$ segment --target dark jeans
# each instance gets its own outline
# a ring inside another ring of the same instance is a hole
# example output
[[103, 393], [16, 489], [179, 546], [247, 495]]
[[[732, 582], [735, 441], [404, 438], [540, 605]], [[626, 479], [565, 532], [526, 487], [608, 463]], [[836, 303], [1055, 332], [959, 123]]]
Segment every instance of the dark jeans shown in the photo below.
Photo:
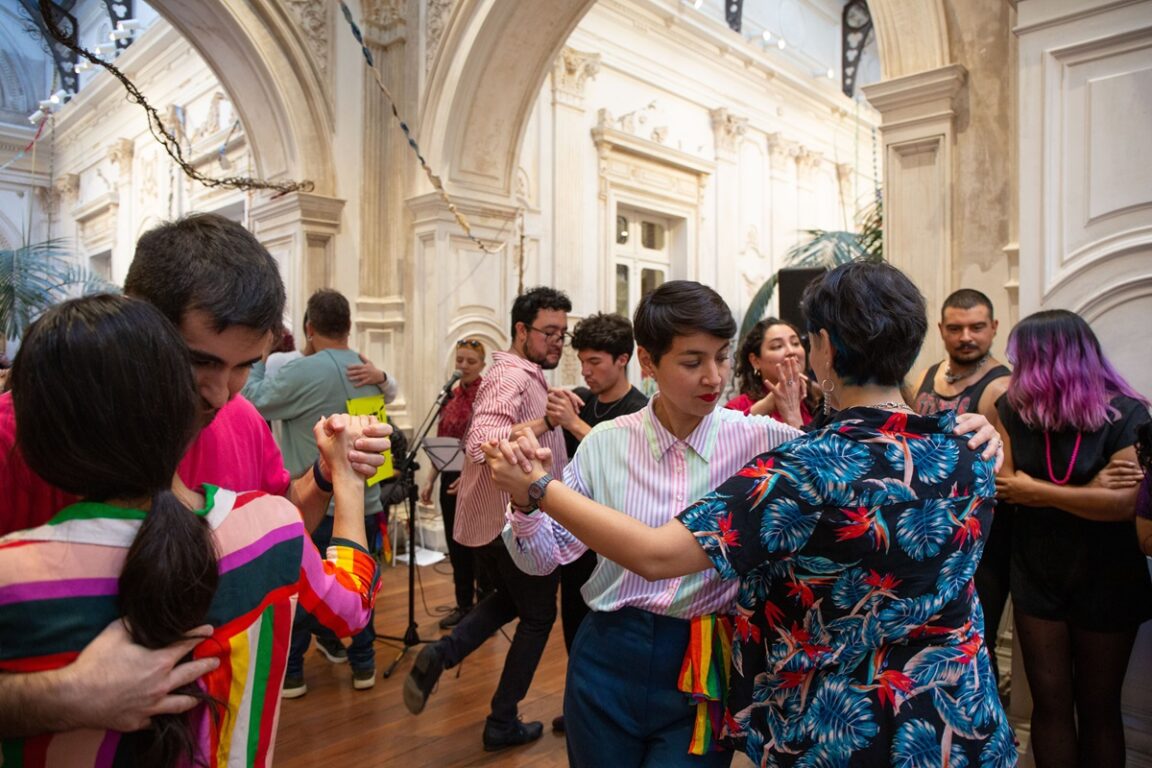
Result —
[[598, 562], [597, 554], [593, 551], [589, 550], [576, 560], [568, 564], [560, 566], [561, 618], [566, 650], [570, 653], [581, 622], [590, 611], [580, 590], [591, 576]]
[[[302, 676], [304, 656], [310, 645], [313, 633], [321, 641], [330, 646], [342, 643], [335, 633], [323, 625], [310, 614], [298, 606], [294, 618], [286, 670], [287, 676]], [[351, 643], [347, 648], [349, 663], [352, 668], [358, 670], [375, 669], [374, 609], [364, 629], [352, 637]], [[312, 533], [312, 539], [323, 557], [332, 539], [333, 517], [326, 515]], [[371, 541], [376, 529], [377, 516], [365, 517], [366, 531]]]
[[474, 550], [478, 568], [486, 568], [495, 580], [495, 589], [480, 601], [447, 636], [436, 643], [447, 668], [454, 667], [511, 620], [519, 619], [497, 688], [492, 698], [489, 720], [494, 725], [512, 725], [517, 719], [519, 702], [525, 697], [547, 642], [557, 614], [556, 598], [559, 576], [555, 571], [547, 576], [532, 576], [519, 571], [505, 547], [500, 537], [485, 546]]
[[688, 755], [697, 708], [676, 685], [690, 637], [690, 622], [633, 608], [610, 612], [590, 612], [582, 622], [570, 655], [564, 698], [564, 707], [569, 763], [574, 768], [678, 768], [724, 768], [732, 761], [732, 751]]

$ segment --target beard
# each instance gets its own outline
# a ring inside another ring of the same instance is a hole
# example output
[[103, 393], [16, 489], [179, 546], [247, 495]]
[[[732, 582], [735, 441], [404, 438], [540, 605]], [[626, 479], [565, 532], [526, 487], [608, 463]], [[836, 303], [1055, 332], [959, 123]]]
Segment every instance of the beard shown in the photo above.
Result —
[[950, 358], [954, 363], [961, 364], [968, 364], [973, 363], [981, 359], [987, 354], [987, 350], [982, 349], [976, 345], [964, 345], [949, 353]]

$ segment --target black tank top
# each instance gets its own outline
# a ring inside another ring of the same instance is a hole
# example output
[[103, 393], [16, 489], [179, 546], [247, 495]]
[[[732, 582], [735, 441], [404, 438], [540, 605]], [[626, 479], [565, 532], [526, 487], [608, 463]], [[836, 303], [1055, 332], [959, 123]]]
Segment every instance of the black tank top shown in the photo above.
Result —
[[1010, 375], [1011, 370], [1002, 364], [991, 369], [975, 383], [953, 396], [947, 398], [934, 391], [934, 379], [941, 363], [938, 362], [928, 369], [917, 393], [912, 407], [918, 414], [927, 415], [947, 410], [955, 410], [958, 415], [974, 411], [978, 406], [984, 391], [988, 384], [996, 379]]

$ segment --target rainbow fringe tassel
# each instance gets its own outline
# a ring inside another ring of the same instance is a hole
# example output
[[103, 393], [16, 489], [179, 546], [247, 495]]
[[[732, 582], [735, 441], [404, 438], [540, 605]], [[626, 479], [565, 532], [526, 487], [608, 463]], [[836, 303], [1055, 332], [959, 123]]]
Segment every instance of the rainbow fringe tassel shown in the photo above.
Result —
[[697, 704], [697, 712], [689, 754], [701, 755], [718, 748], [715, 741], [722, 725], [731, 669], [733, 626], [730, 617], [711, 614], [692, 619], [690, 640], [678, 680], [678, 689], [690, 695]]

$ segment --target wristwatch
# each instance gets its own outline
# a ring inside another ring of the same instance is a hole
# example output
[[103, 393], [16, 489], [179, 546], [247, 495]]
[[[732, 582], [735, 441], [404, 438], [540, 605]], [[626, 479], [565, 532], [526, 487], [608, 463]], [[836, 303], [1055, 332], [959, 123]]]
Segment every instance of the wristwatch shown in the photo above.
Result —
[[545, 494], [547, 484], [555, 478], [550, 473], [544, 475], [529, 485], [527, 490], [529, 499], [527, 505], [521, 506], [512, 501], [511, 504], [515, 510], [524, 514], [528, 514], [539, 509], [539, 502]]

